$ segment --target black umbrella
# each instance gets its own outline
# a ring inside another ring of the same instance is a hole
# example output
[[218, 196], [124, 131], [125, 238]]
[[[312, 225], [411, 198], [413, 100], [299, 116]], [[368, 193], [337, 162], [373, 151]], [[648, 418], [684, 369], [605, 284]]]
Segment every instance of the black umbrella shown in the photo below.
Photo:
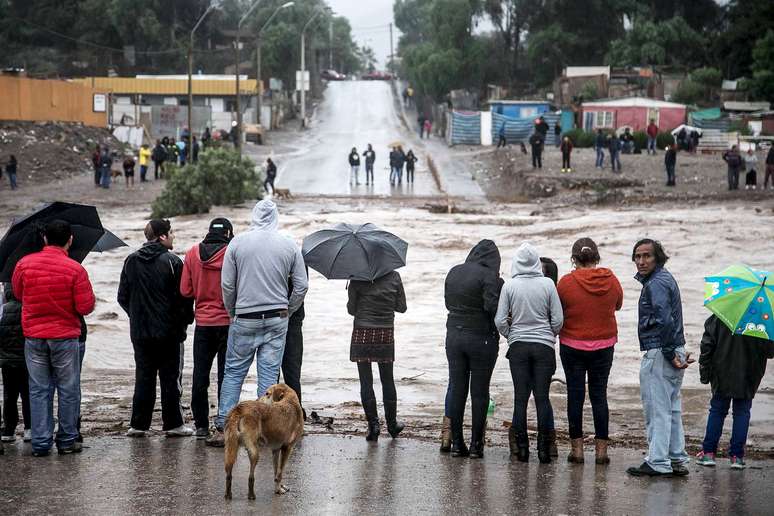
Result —
[[120, 247], [125, 246], [129, 246], [126, 243], [110, 231], [105, 229], [103, 235], [97, 242], [92, 249], [92, 251], [99, 252], [103, 252], [111, 250]]
[[372, 224], [368, 223], [361, 225], [340, 224], [331, 229], [318, 231], [306, 237], [303, 242], [302, 251], [306, 265], [319, 272], [328, 279], [342, 279], [371, 281], [405, 265], [408, 243], [398, 237]]
[[105, 232], [100, 220], [96, 207], [78, 204], [62, 202], [54, 202], [45, 205], [28, 216], [14, 221], [5, 235], [0, 242], [0, 281], [10, 281], [15, 265], [23, 256], [40, 250], [42, 246], [41, 231], [47, 222], [58, 219], [71, 223], [73, 235], [73, 243], [69, 250], [69, 257], [81, 263], [102, 237]]

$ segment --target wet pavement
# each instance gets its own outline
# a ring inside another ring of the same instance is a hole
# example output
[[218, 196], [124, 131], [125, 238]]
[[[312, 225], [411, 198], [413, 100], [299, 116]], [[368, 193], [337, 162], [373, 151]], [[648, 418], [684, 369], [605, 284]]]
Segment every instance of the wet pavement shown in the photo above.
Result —
[[[612, 449], [610, 466], [568, 465], [563, 461], [541, 466], [534, 455], [528, 465], [511, 460], [505, 447], [489, 447], [483, 460], [459, 459], [438, 453], [437, 444], [407, 439], [382, 439], [377, 443], [368, 443], [361, 437], [310, 435], [302, 440], [286, 469], [285, 482], [292, 490], [282, 497], [273, 493], [270, 454], [264, 452], [256, 469], [256, 501], [247, 501], [248, 460], [243, 450], [235, 467], [233, 501], [224, 502], [223, 450], [207, 448], [202, 440], [155, 437], [145, 439], [111, 438], [89, 438], [83, 454], [37, 458], [30, 456], [29, 446], [19, 443], [0, 457], [0, 505], [3, 514], [284, 514], [594, 514], [770, 514], [774, 498], [774, 461], [756, 461], [743, 471], [732, 471], [725, 460], [712, 470], [691, 464], [689, 477], [676, 479], [641, 479], [629, 477], [623, 470], [642, 461], [640, 452]], [[587, 448], [587, 460], [594, 457]]]

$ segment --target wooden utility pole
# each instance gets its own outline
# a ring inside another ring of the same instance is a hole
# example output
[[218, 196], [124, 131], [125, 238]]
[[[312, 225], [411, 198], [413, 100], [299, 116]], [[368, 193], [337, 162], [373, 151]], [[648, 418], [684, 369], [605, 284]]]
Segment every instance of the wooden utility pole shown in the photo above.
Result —
[[[394, 59], [393, 40], [393, 24], [391, 23], [389, 24], [390, 44], [390, 57], [388, 65], [394, 68], [393, 59]], [[389, 71], [392, 73], [392, 70]]]

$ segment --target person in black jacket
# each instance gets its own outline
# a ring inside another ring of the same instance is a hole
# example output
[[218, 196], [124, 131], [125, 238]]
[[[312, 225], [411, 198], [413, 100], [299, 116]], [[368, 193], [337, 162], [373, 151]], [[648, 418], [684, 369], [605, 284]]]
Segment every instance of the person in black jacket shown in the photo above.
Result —
[[768, 188], [769, 179], [771, 179], [771, 188], [774, 189], [774, 145], [769, 150], [765, 162], [765, 175], [763, 188], [765, 189]]
[[[446, 344], [451, 390], [451, 407], [452, 456], [459, 457], [468, 456], [482, 458], [484, 450], [484, 435], [489, 398], [489, 385], [499, 349], [499, 337], [494, 322], [503, 281], [499, 276], [501, 260], [499, 250], [492, 240], [481, 240], [470, 252], [465, 262], [452, 268], [445, 279], [445, 303], [448, 310]], [[472, 405], [472, 425], [470, 451], [465, 444], [462, 431], [464, 412], [469, 385]]]
[[382, 386], [385, 417], [390, 435], [395, 439], [405, 426], [397, 421], [397, 395], [393, 379], [394, 345], [394, 312], [404, 313], [407, 309], [405, 294], [400, 275], [396, 270], [372, 281], [350, 281], [348, 288], [348, 298], [347, 309], [349, 314], [354, 316], [354, 320], [350, 351], [350, 361], [357, 363], [360, 382], [361, 400], [368, 423], [367, 441], [377, 441], [380, 433], [380, 426], [373, 387], [372, 362], [377, 362]]
[[15, 442], [15, 431], [19, 420], [17, 401], [21, 396], [24, 428], [24, 441], [31, 441], [31, 424], [28, 376], [24, 351], [25, 339], [22, 331], [21, 318], [21, 304], [14, 296], [11, 283], [4, 283], [4, 302], [0, 324], [0, 366], [2, 370], [3, 390], [3, 408], [6, 416], [3, 421], [2, 442]]
[[271, 158], [267, 158], [266, 165], [266, 179], [263, 185], [265, 190], [268, 195], [269, 191], [268, 187], [271, 186], [271, 193], [273, 194], [275, 191], [274, 182], [276, 178], [277, 172], [277, 168], [275, 164]]
[[[283, 353], [281, 368], [284, 383], [294, 390], [299, 399], [299, 403], [302, 403], [301, 389], [301, 373], [303, 354], [303, 321], [305, 317], [304, 302], [289, 318], [285, 346]], [[292, 279], [290, 279], [288, 291], [289, 295], [293, 290], [293, 286]], [[306, 413], [302, 406], [303, 419], [306, 419]]]
[[414, 183], [414, 176], [415, 164], [418, 160], [414, 154], [413, 150], [409, 150], [405, 157], [406, 167], [406, 171], [407, 183]]
[[366, 185], [373, 184], [374, 180], [373, 175], [373, 170], [375, 159], [375, 152], [374, 152], [371, 144], [367, 144], [367, 150], [362, 154], [365, 158], [366, 184]]
[[676, 145], [667, 145], [667, 149], [665, 153], [665, 166], [667, 174], [667, 181], [666, 186], [675, 186], [675, 178], [676, 156]]
[[767, 360], [774, 358], [774, 341], [745, 335], [734, 334], [713, 314], [705, 322], [705, 330], [701, 341], [699, 362], [700, 382], [711, 385], [712, 393], [706, 430], [701, 452], [697, 455], [697, 464], [705, 466], [713, 466], [725, 419], [729, 409], [733, 404], [733, 424], [728, 454], [733, 469], [742, 469], [746, 466], [744, 460], [744, 447], [747, 440], [752, 402], [766, 370]]
[[353, 184], [359, 185], [359, 177], [358, 177], [360, 165], [360, 156], [356, 148], [353, 147], [348, 157], [348, 161], [351, 169], [350, 179], [350, 183]]
[[532, 162], [532, 168], [542, 168], [542, 159], [543, 143], [544, 141], [540, 133], [536, 131], [529, 137], [529, 142], [531, 146]]
[[136, 374], [130, 431], [126, 434], [131, 437], [141, 437], [149, 430], [156, 396], [156, 376], [158, 375], [161, 385], [162, 423], [167, 436], [190, 436], [194, 430], [184, 425], [180, 403], [182, 388], [180, 380], [182, 365], [182, 351], [187, 326], [193, 322], [193, 300], [182, 297], [180, 287], [183, 264], [182, 260], [172, 253], [174, 234], [168, 220], [153, 219], [147, 224], [144, 231], [147, 242], [125, 260], [118, 291], [118, 302], [130, 318], [130, 334], [135, 356]]

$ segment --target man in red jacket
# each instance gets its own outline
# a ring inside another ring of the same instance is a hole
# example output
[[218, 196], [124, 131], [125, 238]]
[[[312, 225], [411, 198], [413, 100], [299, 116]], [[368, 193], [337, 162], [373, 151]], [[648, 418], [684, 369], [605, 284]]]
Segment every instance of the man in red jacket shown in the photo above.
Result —
[[47, 456], [53, 446], [53, 393], [56, 388], [59, 398], [58, 412], [59, 428], [56, 437], [56, 444], [60, 454], [77, 453], [83, 449], [76, 439], [78, 435], [77, 424], [80, 411], [81, 392], [80, 387], [80, 351], [81, 317], [91, 313], [95, 304], [95, 297], [86, 270], [67, 255], [73, 239], [70, 223], [55, 219], [47, 224], [44, 233], [45, 246], [42, 251], [25, 256], [16, 265], [12, 279], [13, 291], [22, 304], [22, 327], [25, 338], [25, 357], [29, 375], [30, 407], [32, 426], [32, 447], [34, 456]]
[[655, 123], [655, 119], [650, 119], [650, 122], [646, 129], [647, 139], [647, 153], [656, 155], [656, 145], [657, 137], [659, 129]]
[[224, 257], [228, 244], [233, 237], [233, 227], [229, 220], [224, 218], [217, 218], [211, 221], [207, 235], [202, 242], [192, 247], [186, 254], [183, 266], [180, 290], [182, 296], [195, 299], [194, 367], [191, 405], [196, 427], [195, 435], [199, 440], [209, 437], [209, 407], [208, 390], [211, 367], [214, 359], [217, 355], [218, 372], [217, 376], [218, 398], [219, 400], [224, 371], [230, 318], [224, 306], [221, 287], [221, 271]]

